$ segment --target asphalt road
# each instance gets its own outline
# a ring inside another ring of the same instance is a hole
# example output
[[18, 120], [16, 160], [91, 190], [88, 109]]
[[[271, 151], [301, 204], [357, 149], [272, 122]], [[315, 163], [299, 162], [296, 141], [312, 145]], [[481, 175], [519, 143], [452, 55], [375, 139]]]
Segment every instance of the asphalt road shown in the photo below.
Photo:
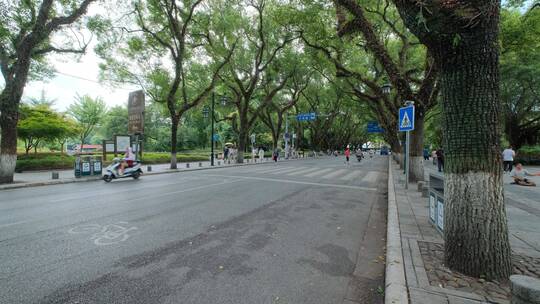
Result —
[[386, 204], [387, 158], [378, 157], [346, 166], [341, 158], [318, 159], [150, 176], [144, 176], [139, 180], [120, 180], [110, 183], [92, 182], [0, 191], [0, 303], [12, 304], [21, 303], [236, 303], [382, 303], [384, 245]]

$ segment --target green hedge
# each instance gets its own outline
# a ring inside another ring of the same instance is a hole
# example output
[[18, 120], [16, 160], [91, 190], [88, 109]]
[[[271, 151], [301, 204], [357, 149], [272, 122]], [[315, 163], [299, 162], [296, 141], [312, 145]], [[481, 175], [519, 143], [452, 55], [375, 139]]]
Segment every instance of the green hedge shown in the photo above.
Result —
[[39, 170], [62, 169], [69, 169], [73, 168], [75, 158], [70, 156], [51, 155], [53, 154], [45, 154], [27, 155], [22, 155], [18, 156], [16, 167], [16, 172], [19, 172], [31, 170]]
[[[169, 163], [171, 159], [170, 158], [170, 153], [161, 153], [151, 152], [149, 153], [144, 153], [143, 155], [142, 162], [146, 164], [150, 164]], [[209, 154], [199, 153], [195, 153], [191, 154], [177, 154], [177, 161], [180, 162], [208, 161], [210, 156]]]
[[516, 158], [516, 162], [520, 162], [524, 164], [525, 165], [531, 165], [540, 166], [540, 145], [535, 145], [537, 146], [524, 146], [522, 147], [518, 150]]
[[[63, 155], [63, 156], [57, 153], [40, 153], [36, 154], [31, 154], [27, 155], [23, 154], [18, 156], [16, 168], [16, 172], [43, 170], [51, 170], [55, 169], [59, 170], [66, 169], [73, 169], [75, 158], [74, 156]], [[145, 154], [144, 152], [142, 162], [145, 164], [151, 164], [170, 163], [170, 153], [158, 153], [150, 152]], [[177, 154], [177, 158], [178, 162], [184, 162], [207, 161], [209, 160], [209, 154], [199, 153]], [[107, 160], [104, 165], [108, 165], [115, 156], [109, 154]], [[101, 156], [101, 154], [96, 153], [95, 156]]]

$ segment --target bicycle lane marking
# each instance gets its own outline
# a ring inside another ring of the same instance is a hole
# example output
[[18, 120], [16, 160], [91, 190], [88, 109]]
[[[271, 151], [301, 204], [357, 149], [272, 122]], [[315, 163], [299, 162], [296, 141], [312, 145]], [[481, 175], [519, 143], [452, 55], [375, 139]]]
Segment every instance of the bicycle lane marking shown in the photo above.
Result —
[[128, 227], [129, 222], [118, 222], [116, 223], [103, 225], [95, 224], [90, 224], [74, 227], [68, 230], [68, 234], [83, 234], [90, 235], [90, 239], [98, 246], [103, 246], [117, 244], [128, 240], [132, 236], [128, 234], [128, 232], [139, 229], [136, 226]]
[[[95, 245], [99, 246], [103, 246], [117, 244], [128, 240], [132, 236], [127, 233], [134, 230], [138, 230], [138, 227], [133, 226], [131, 227], [125, 227], [129, 222], [118, 222], [111, 224], [107, 224], [102, 226], [98, 224], [87, 224], [70, 228], [67, 233], [75, 235], [78, 234], [91, 234], [90, 240], [93, 240]], [[228, 181], [181, 190], [159, 195], [154, 195], [153, 198], [158, 197], [192, 191], [216, 186], [229, 184], [241, 181], [240, 178], [236, 180]], [[132, 200], [130, 201], [146, 199], [142, 197], [137, 199]]]

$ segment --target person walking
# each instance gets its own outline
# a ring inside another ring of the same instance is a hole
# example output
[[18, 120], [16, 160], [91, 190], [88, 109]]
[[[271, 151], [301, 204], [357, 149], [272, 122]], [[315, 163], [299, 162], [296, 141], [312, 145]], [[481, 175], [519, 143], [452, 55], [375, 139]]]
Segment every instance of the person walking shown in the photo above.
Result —
[[229, 153], [229, 149], [226, 145], [225, 147], [224, 145], [223, 152], [224, 161], [228, 160]]
[[275, 148], [273, 152], [273, 157], [272, 155], [274, 162], [276, 162], [278, 161], [279, 154], [279, 152], [278, 148]]
[[258, 152], [259, 154], [259, 158], [260, 162], [263, 162], [264, 158], [264, 149], [261, 147], [260, 147]]
[[430, 154], [428, 149], [426, 148], [423, 149], [423, 154], [424, 160], [429, 160]]
[[438, 171], [438, 172], [442, 172], [444, 169], [444, 152], [442, 148], [439, 148], [436, 152], [437, 159]]
[[344, 153], [346, 158], [346, 165], [349, 166], [350, 162], [350, 147], [348, 144], [347, 146]]
[[502, 154], [503, 160], [503, 168], [504, 172], [511, 172], [513, 168], [513, 164], [515, 155], [515, 151], [512, 148], [512, 146], [509, 146], [509, 147], [504, 150], [503, 150]]

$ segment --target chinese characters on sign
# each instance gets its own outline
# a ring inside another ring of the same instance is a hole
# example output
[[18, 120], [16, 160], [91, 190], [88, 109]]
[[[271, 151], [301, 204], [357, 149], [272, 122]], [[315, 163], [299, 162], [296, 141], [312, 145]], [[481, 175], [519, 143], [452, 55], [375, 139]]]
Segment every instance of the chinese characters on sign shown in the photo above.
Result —
[[128, 134], [144, 134], [144, 122], [145, 100], [144, 91], [137, 91], [129, 93], [128, 106]]

